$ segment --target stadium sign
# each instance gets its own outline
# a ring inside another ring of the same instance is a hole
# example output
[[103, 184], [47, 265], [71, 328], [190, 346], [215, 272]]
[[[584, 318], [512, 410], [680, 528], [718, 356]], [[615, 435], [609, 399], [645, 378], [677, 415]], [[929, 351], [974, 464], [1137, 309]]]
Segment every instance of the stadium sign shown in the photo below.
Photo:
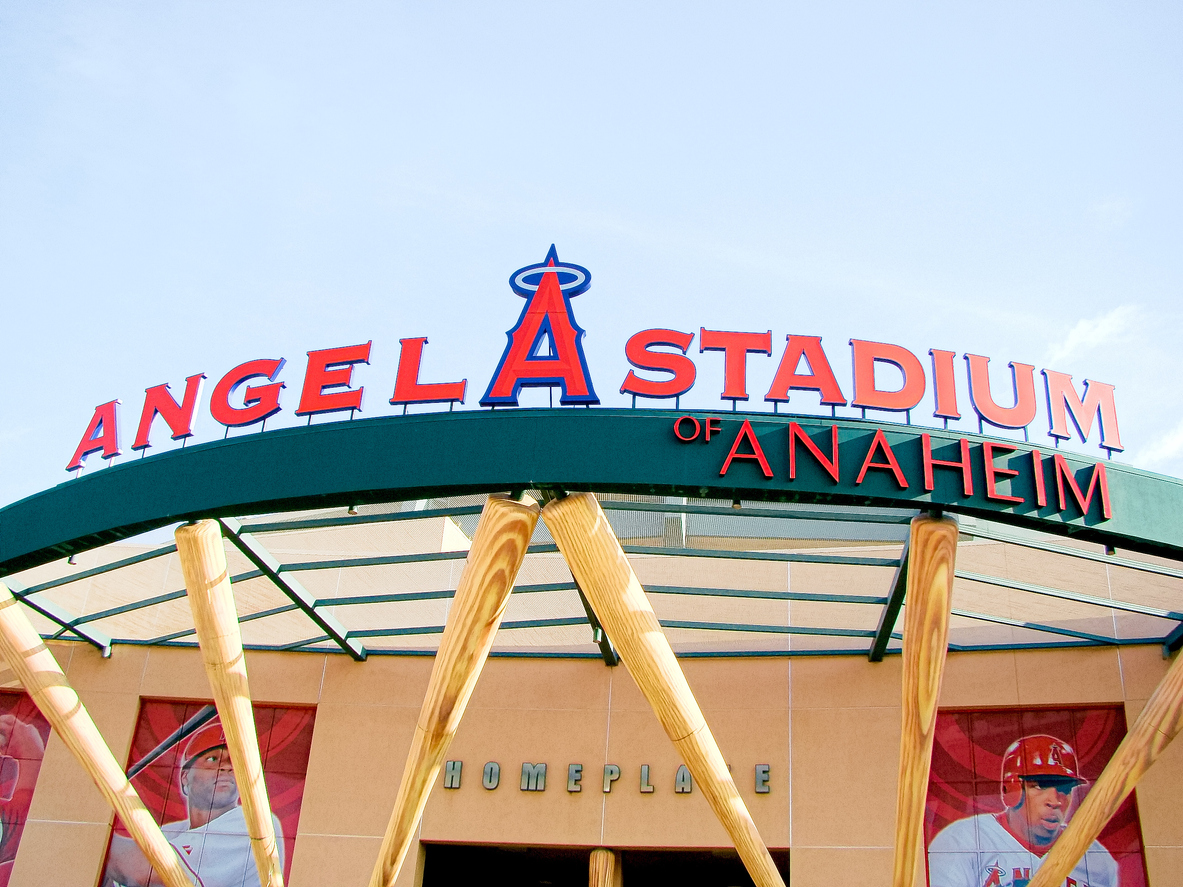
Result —
[[[584, 330], [576, 323], [571, 300], [590, 288], [591, 274], [585, 267], [560, 261], [553, 244], [543, 262], [517, 269], [510, 278], [510, 288], [526, 302], [479, 404], [489, 408], [517, 406], [523, 387], [559, 388], [562, 406], [592, 406], [600, 403], [583, 349]], [[907, 413], [908, 419], [932, 386], [933, 417], [946, 426], [963, 416], [957, 393], [957, 355], [951, 350], [929, 349], [930, 373], [914, 352], [898, 345], [859, 339], [850, 339], [851, 393], [849, 400], [820, 336], [789, 333], [772, 382], [763, 398], [777, 413], [793, 391], [815, 392], [823, 406], [869, 410]], [[698, 370], [690, 352], [696, 333], [662, 328], [642, 330], [629, 337], [623, 348], [631, 368], [618, 390], [633, 397], [679, 401], [696, 385]], [[1076, 436], [1086, 442], [1099, 425], [1099, 446], [1109, 453], [1122, 450], [1113, 385], [1086, 379], [1080, 393], [1070, 374], [1044, 368], [1041, 372], [1049, 436], [1058, 443]], [[248, 359], [220, 377], [207, 404], [211, 417], [227, 429], [261, 425], [282, 410], [281, 395], [287, 383], [279, 379], [286, 362], [283, 357]], [[366, 386], [355, 380], [355, 370], [370, 363], [373, 342], [309, 351], [295, 414], [302, 417], [361, 411]], [[964, 355], [971, 409], [983, 426], [1025, 430], [1036, 418], [1038, 406], [1034, 365], [1010, 361], [1012, 393], [998, 401], [990, 385], [988, 356]], [[131, 450], [148, 451], [155, 421], [159, 416], [174, 441], [190, 438], [206, 373], [189, 374], [179, 400], [166, 382], [146, 388]], [[698, 353], [723, 353], [723, 386], [720, 398], [735, 406], [750, 399], [747, 368], [750, 355], [773, 356], [773, 333], [698, 328]], [[400, 355], [389, 404], [396, 406], [465, 402], [468, 381], [422, 382], [419, 372], [427, 335], [400, 339]], [[121, 454], [118, 398], [97, 406], [66, 468], [79, 471], [89, 455], [98, 454], [109, 460]], [[877, 369], [894, 368], [898, 383], [881, 389]]]

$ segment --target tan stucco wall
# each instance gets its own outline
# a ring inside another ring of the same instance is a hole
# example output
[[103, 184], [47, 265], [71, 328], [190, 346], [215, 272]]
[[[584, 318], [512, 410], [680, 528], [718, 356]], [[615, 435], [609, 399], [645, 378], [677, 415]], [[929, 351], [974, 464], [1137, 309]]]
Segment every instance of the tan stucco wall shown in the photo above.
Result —
[[[609, 669], [598, 661], [491, 659], [448, 757], [465, 762], [461, 789], [446, 791], [437, 786], [423, 819], [422, 840], [616, 847], [726, 847], [728, 842], [699, 792], [673, 794], [677, 757], [624, 667]], [[791, 848], [792, 885], [851, 885], [882, 885], [890, 880], [900, 716], [900, 659], [871, 664], [861, 657], [824, 658], [683, 660], [684, 669], [762, 833], [773, 848]], [[360, 665], [342, 656], [252, 653], [247, 660], [256, 702], [317, 705], [316, 723], [291, 877], [292, 887], [365, 884], [378, 850], [432, 663], [428, 658], [374, 657]], [[941, 702], [948, 707], [1124, 703], [1131, 723], [1168, 667], [1157, 647], [950, 654]], [[59, 887], [95, 887], [112, 821], [102, 799], [56, 736], [48, 747], [13, 875], [13, 887], [42, 885], [49, 874]], [[87, 646], [59, 645], [55, 652], [119, 760], [126, 760], [141, 697], [208, 700], [208, 686], [195, 650], [118, 647], [108, 661]], [[1183, 793], [1183, 743], [1168, 749], [1137, 790], [1151, 883], [1166, 886], [1183, 866], [1183, 823], [1175, 800]], [[548, 763], [547, 791], [527, 794], [517, 788], [522, 761]], [[501, 786], [493, 792], [481, 788], [481, 769], [487, 760], [501, 763]], [[570, 795], [564, 788], [568, 763], [584, 764], [583, 792]], [[622, 776], [607, 796], [599, 787], [604, 763], [619, 764]], [[771, 765], [771, 792], [754, 794], [754, 766]], [[649, 763], [655, 792], [638, 792], [639, 769]], [[414, 885], [417, 859], [410, 859], [399, 884]]]

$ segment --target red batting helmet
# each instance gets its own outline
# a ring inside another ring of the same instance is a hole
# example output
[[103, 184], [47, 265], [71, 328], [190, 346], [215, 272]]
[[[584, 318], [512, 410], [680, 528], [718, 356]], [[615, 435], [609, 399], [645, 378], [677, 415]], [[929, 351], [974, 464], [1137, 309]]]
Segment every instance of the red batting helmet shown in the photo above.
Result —
[[191, 766], [195, 759], [206, 752], [221, 747], [227, 747], [227, 742], [222, 727], [219, 722], [215, 721], [193, 734], [188, 741], [182, 753], [182, 768], [186, 769]]
[[1062, 740], [1049, 735], [1031, 735], [1016, 740], [1005, 752], [1002, 765], [1001, 792], [1003, 803], [1009, 809], [1020, 805], [1023, 797], [1022, 779], [1026, 778], [1041, 777], [1072, 783], [1073, 787], [1087, 781], [1080, 775], [1076, 755], [1071, 746]]

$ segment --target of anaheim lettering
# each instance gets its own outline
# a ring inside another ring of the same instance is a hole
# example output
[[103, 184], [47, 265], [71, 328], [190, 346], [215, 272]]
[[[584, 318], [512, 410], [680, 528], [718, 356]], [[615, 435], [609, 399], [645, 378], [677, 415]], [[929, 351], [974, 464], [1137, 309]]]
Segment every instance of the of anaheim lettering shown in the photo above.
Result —
[[[510, 276], [509, 286], [525, 303], [479, 405], [490, 408], [518, 406], [522, 388], [559, 388], [561, 406], [599, 405], [583, 346], [584, 330], [577, 325], [571, 300], [589, 289], [592, 275], [585, 267], [560, 261], [554, 244], [542, 262], [520, 268]], [[850, 339], [851, 395], [848, 399], [820, 336], [788, 333], [765, 401], [777, 412], [794, 392], [814, 392], [835, 416], [838, 407], [905, 413], [909, 420], [932, 384], [934, 417], [945, 425], [963, 416], [957, 393], [958, 365], [955, 352], [930, 348], [931, 376], [918, 356], [902, 346], [859, 339]], [[773, 357], [773, 332], [730, 331], [701, 328], [696, 332], [659, 328], [640, 330], [625, 341], [624, 355], [631, 366], [618, 390], [627, 397], [679, 401], [695, 386], [699, 370], [689, 351], [697, 334], [700, 353], [722, 353], [722, 401], [749, 401], [748, 361]], [[1077, 436], [1086, 443], [1099, 425], [1100, 447], [1110, 454], [1122, 450], [1113, 385], [1086, 379], [1079, 393], [1070, 374], [1043, 368], [1043, 391], [1050, 436], [1059, 443]], [[287, 361], [282, 357], [249, 359], [221, 375], [207, 403], [210, 416], [227, 430], [261, 425], [282, 410], [281, 396], [288, 383], [279, 379]], [[373, 342], [309, 351], [295, 415], [301, 417], [361, 412], [365, 386], [354, 382], [355, 370], [370, 363]], [[980, 426], [1025, 430], [1035, 420], [1038, 409], [1034, 365], [1009, 362], [1013, 394], [998, 402], [989, 380], [989, 358], [966, 353], [964, 369], [971, 407]], [[167, 381], [146, 389], [131, 449], [146, 454], [158, 416], [174, 441], [190, 438], [206, 373], [187, 375], [179, 400]], [[406, 411], [411, 404], [464, 404], [468, 381], [422, 382], [419, 371], [428, 336], [402, 338], [390, 404]], [[97, 406], [66, 470], [80, 470], [88, 456], [99, 453], [106, 461], [121, 455], [119, 399]], [[878, 369], [893, 366], [900, 379], [896, 387], [879, 388]]]
[[672, 432], [679, 442], [709, 444], [718, 437], [731, 443], [716, 443], [721, 457], [720, 477], [727, 477], [743, 464], [750, 475], [770, 480], [785, 474], [792, 483], [804, 469], [837, 485], [852, 480], [859, 487], [875, 472], [903, 491], [921, 486], [925, 492], [935, 491], [938, 470], [952, 473], [960, 482], [961, 494], [966, 500], [975, 496], [975, 476], [984, 478], [985, 499], [1010, 505], [1048, 506], [1051, 490], [1055, 510], [1062, 513], [1073, 508], [1088, 516], [1095, 496], [1102, 521], [1113, 517], [1105, 463], [1095, 462], [1084, 481], [1061, 453], [1045, 454], [1038, 449], [1020, 449], [1019, 445], [987, 440], [972, 443], [968, 437], [934, 443], [930, 434], [920, 433], [919, 477], [910, 477], [883, 429], [860, 428], [857, 434], [840, 442], [840, 427], [836, 424], [819, 434], [815, 423], [812, 435], [795, 420], [764, 433], [762, 441], [749, 418], [735, 419], [717, 415], [697, 416], [686, 414], [674, 419]]

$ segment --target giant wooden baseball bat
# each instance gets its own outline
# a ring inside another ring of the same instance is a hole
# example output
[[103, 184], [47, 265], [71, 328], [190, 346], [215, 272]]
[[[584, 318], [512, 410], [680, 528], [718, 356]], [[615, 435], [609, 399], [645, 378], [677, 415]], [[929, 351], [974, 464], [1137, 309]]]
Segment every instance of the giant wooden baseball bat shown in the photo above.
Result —
[[547, 526], [594, 611], [620, 655], [720, 821], [732, 839], [740, 857], [757, 887], [783, 887], [783, 882], [739, 792], [648, 599], [594, 495], [579, 492], [548, 503], [542, 513]]
[[42, 639], [33, 628], [6, 586], [0, 582], [0, 653], [52, 727], [93, 781], [158, 875], [168, 887], [193, 887], [181, 861], [118, 764], [81, 701]]
[[1062, 884], [1143, 775], [1183, 728], [1183, 654], [1174, 662], [1130, 730], [1031, 880], [1030, 887], [1052, 887]]
[[242, 805], [244, 818], [261, 884], [265, 887], [282, 887], [282, 870], [258, 744], [239, 624], [219, 525], [211, 519], [180, 526], [175, 532], [177, 548], [202, 656], [227, 744]]
[[393, 887], [412, 841], [432, 787], [488, 655], [539, 515], [538, 504], [525, 495], [520, 500], [494, 495], [486, 501], [446, 623], [412, 741], [389, 824], [370, 881], [370, 887]]
[[956, 521], [921, 514], [911, 521], [903, 645], [902, 705], [902, 726], [897, 803], [893, 887], [912, 887], [920, 864], [923, 839], [923, 825], [937, 710], [946, 653], [958, 533]]
[[598, 847], [591, 850], [589, 861], [589, 887], [619, 887], [619, 882], [617, 878], [618, 861], [616, 851], [602, 847]]

